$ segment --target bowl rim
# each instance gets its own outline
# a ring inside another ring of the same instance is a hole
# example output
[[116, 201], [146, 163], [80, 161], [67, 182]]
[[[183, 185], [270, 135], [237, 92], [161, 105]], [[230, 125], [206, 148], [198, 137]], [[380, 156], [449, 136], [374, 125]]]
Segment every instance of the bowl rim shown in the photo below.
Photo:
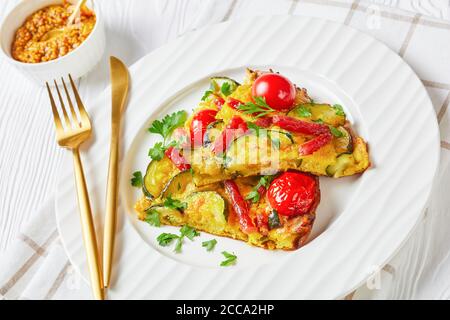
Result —
[[[34, 63], [30, 63], [24, 62], [14, 59], [11, 55], [6, 52], [1, 44], [1, 40], [4, 31], [5, 23], [10, 17], [20, 6], [24, 4], [24, 1], [19, 1], [6, 15], [3, 19], [0, 28], [0, 49], [1, 55], [5, 57], [9, 62], [20, 66], [24, 66], [27, 68], [38, 68], [42, 66], [47, 66], [51, 64], [55, 64], [60, 62], [77, 53], [81, 47], [86, 47], [86, 43], [92, 41], [92, 36], [100, 26], [99, 25], [103, 22], [100, 14], [99, 13], [98, 6], [95, 1], [91, 1], [91, 10], [95, 12], [96, 19], [94, 27], [87, 37], [78, 47], [66, 54], [62, 56], [55, 59], [43, 62]], [[27, 18], [28, 17], [37, 11], [50, 5], [46, 5], [28, 14]], [[62, 0], [55, 0], [55, 5], [57, 1], [61, 3], [64, 1]], [[33, 0], [37, 2], [40, 0]], [[32, 0], [26, 0], [29, 1], [34, 1]], [[71, 0], [67, 0], [70, 2]], [[12, 46], [12, 44], [9, 45]]]

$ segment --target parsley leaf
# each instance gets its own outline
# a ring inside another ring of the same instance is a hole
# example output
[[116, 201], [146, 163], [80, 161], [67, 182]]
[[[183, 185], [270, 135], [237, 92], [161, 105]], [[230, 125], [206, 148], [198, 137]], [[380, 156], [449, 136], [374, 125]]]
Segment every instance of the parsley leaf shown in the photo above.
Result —
[[200, 235], [200, 234], [198, 231], [191, 227], [187, 225], [184, 225], [180, 230], [181, 237], [186, 237], [192, 241], [193, 241], [194, 237], [196, 237]]
[[201, 99], [203, 101], [205, 101], [213, 92], [212, 90], [209, 90], [205, 91], [205, 92]]
[[342, 106], [340, 104], [336, 104], [331, 107], [335, 110], [336, 115], [340, 116], [344, 116], [345, 117], [346, 115], [344, 111]]
[[179, 238], [179, 236], [175, 234], [169, 233], [161, 233], [157, 238], [158, 243], [162, 246], [166, 246], [170, 245], [173, 241], [174, 240]]
[[220, 89], [222, 94], [226, 96], [230, 95], [232, 93], [232, 89], [230, 83], [228, 82], [223, 82], [222, 86], [221, 84], [221, 89]]
[[260, 199], [260, 195], [258, 191], [260, 187], [264, 187], [266, 190], [273, 179], [274, 179], [275, 175], [268, 175], [266, 176], [261, 176], [259, 181], [257, 185], [253, 188], [251, 192], [249, 192], [245, 198], [246, 200], [250, 200], [254, 203], [257, 203]]
[[301, 117], [307, 118], [312, 116], [312, 114], [310, 110], [304, 106], [301, 106], [296, 109], [296, 111], [297, 115]]
[[275, 110], [273, 109], [266, 103], [265, 98], [261, 97], [254, 97], [254, 103], [252, 102], [247, 102], [246, 104], [240, 105], [236, 108], [239, 110], [245, 113], [246, 114], [250, 114], [257, 118], [265, 116], [270, 113], [274, 112]]
[[171, 209], [182, 210], [186, 209], [187, 205], [187, 203], [185, 202], [181, 202], [181, 201], [176, 199], [172, 199], [171, 196], [168, 196], [166, 200], [164, 202], [164, 206]]
[[154, 120], [151, 126], [148, 130], [149, 132], [161, 135], [165, 141], [176, 128], [182, 126], [185, 122], [187, 118], [187, 113], [183, 110], [181, 111], [175, 112], [170, 115], [166, 115], [162, 120]]
[[220, 263], [220, 266], [229, 266], [235, 264], [237, 259], [237, 256], [226, 251], [223, 251], [222, 254], [226, 259]]
[[217, 240], [216, 239], [212, 239], [212, 240], [202, 242], [202, 247], [205, 247], [207, 251], [212, 251], [216, 245], [217, 244]]
[[332, 134], [334, 136], [338, 138], [342, 137], [344, 135], [341, 131], [334, 127], [330, 125], [329, 127]]
[[160, 218], [159, 214], [157, 210], [153, 208], [149, 208], [151, 209], [146, 210], [146, 214], [145, 221], [149, 224], [158, 227], [160, 227], [161, 223], [160, 222]]
[[135, 187], [142, 187], [143, 183], [143, 179], [142, 174], [140, 171], [137, 171], [133, 173], [133, 177], [131, 179], [131, 185]]
[[164, 156], [164, 153], [166, 149], [163, 145], [163, 143], [161, 142], [157, 142], [153, 147], [149, 149], [148, 155], [154, 160], [160, 161]]

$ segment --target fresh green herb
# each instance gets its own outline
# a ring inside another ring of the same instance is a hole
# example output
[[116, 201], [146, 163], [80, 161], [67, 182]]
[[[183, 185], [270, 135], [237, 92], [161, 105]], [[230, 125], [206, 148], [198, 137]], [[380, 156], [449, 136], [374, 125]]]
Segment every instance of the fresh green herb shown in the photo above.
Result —
[[204, 94], [201, 99], [203, 101], [205, 101], [212, 93], [213, 95], [213, 91], [211, 90], [207, 90], [207, 92], [206, 90]]
[[160, 217], [158, 211], [152, 208], [148, 209], [150, 210], [146, 210], [146, 214], [145, 221], [149, 224], [158, 227], [160, 227], [161, 223], [160, 222]]
[[227, 96], [231, 94], [232, 93], [232, 89], [230, 83], [228, 82], [223, 82], [223, 83], [220, 90], [221, 90], [221, 93], [225, 96]]
[[189, 169], [189, 171], [191, 174], [192, 177], [194, 175], [194, 171], [192, 167]]
[[268, 219], [269, 228], [271, 229], [276, 228], [281, 226], [281, 222], [280, 221], [279, 216], [276, 210], [271, 210], [273, 211], [269, 214]]
[[161, 160], [164, 156], [164, 151], [165, 153], [166, 148], [164, 147], [162, 142], [157, 142], [153, 147], [149, 149], [148, 154], [152, 159], [157, 161]]
[[212, 239], [212, 240], [202, 242], [202, 247], [205, 247], [207, 251], [212, 251], [216, 245], [217, 244], [217, 240], [216, 239]]
[[186, 237], [192, 241], [193, 241], [194, 238], [200, 235], [200, 234], [198, 231], [191, 227], [187, 225], [184, 225], [180, 230], [181, 237]]
[[187, 118], [187, 114], [185, 110], [179, 111], [166, 116], [161, 120], [154, 120], [151, 126], [148, 130], [149, 132], [161, 135], [165, 141], [169, 137], [173, 130], [183, 125]]
[[259, 181], [257, 185], [249, 192], [245, 198], [246, 200], [250, 200], [254, 203], [257, 203], [260, 199], [260, 195], [258, 191], [260, 187], [264, 187], [266, 190], [273, 179], [274, 179], [275, 175], [267, 175], [265, 176], [261, 176]]
[[237, 256], [226, 251], [223, 251], [222, 254], [225, 258], [225, 260], [220, 263], [220, 266], [229, 266], [235, 264], [237, 259]]
[[143, 179], [142, 174], [140, 171], [137, 171], [133, 173], [133, 177], [131, 179], [131, 185], [135, 187], [142, 187], [143, 183]]
[[181, 253], [182, 249], [183, 241], [183, 237], [178, 237], [174, 250], [174, 252], [179, 253]]
[[296, 113], [301, 117], [308, 118], [312, 116], [312, 114], [310, 110], [304, 106], [301, 106], [296, 109]]
[[340, 104], [336, 104], [331, 107], [335, 110], [336, 115], [340, 116], [344, 116], [345, 117], [346, 115], [344, 111], [342, 106]]
[[182, 210], [186, 209], [187, 205], [187, 203], [186, 202], [182, 202], [179, 200], [171, 198], [171, 196], [169, 195], [164, 202], [164, 206], [168, 208], [178, 210]]
[[167, 246], [171, 244], [174, 240], [179, 238], [179, 236], [175, 234], [169, 233], [161, 233], [157, 238], [159, 245], [163, 246]]
[[274, 112], [275, 110], [273, 109], [266, 103], [265, 98], [261, 97], [254, 97], [254, 103], [252, 102], [247, 102], [246, 104], [240, 105], [236, 108], [239, 110], [245, 113], [246, 114], [250, 114], [257, 118], [265, 116], [270, 113]]
[[330, 125], [329, 127], [332, 134], [334, 136], [338, 138], [342, 137], [344, 135], [341, 131], [334, 127]]

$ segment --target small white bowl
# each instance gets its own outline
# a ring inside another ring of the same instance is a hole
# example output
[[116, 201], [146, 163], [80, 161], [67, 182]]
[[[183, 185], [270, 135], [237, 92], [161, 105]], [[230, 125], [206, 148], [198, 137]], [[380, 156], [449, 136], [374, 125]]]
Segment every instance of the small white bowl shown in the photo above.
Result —
[[[69, 74], [75, 79], [81, 77], [87, 73], [99, 62], [103, 55], [105, 47], [105, 32], [101, 14], [94, 3], [88, 1], [88, 7], [96, 13], [96, 23], [93, 29], [87, 38], [77, 48], [65, 55], [54, 60], [38, 63], [23, 63], [12, 58], [11, 53], [11, 47], [16, 31], [31, 14], [49, 5], [62, 3], [62, 0], [27, 0], [19, 2], [17, 6], [10, 11], [3, 21], [0, 28], [0, 51], [2, 56], [31, 79], [44, 86], [46, 81], [52, 83], [53, 79], [58, 79], [65, 77]], [[71, 3], [75, 3], [75, 0], [70, 0]]]

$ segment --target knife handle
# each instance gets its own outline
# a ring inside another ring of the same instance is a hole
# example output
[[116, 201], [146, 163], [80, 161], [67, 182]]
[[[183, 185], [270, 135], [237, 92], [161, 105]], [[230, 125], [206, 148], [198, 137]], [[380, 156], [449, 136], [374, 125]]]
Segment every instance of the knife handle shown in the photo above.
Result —
[[119, 150], [119, 141], [118, 137], [120, 129], [117, 125], [116, 129], [113, 127], [111, 131], [111, 139], [109, 163], [106, 199], [106, 209], [103, 240], [103, 277], [104, 287], [106, 288], [110, 286], [111, 272], [113, 259], [115, 236], [116, 228], [117, 194], [118, 172]]

